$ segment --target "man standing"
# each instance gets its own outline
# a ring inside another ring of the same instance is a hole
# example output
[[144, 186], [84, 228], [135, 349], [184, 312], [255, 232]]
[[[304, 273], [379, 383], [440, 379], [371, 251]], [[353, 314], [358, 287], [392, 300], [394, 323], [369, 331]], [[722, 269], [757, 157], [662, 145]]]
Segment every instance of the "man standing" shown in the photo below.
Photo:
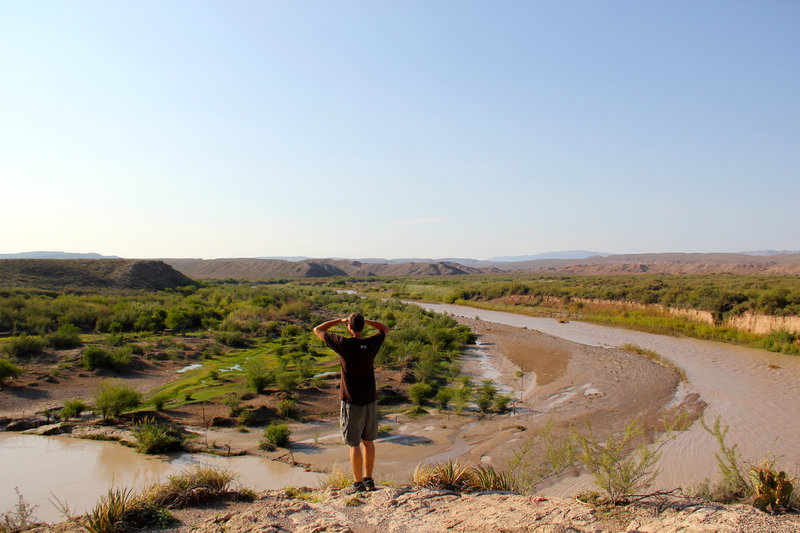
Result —
[[[354, 313], [345, 318], [338, 318], [322, 323], [314, 328], [315, 335], [324, 341], [326, 345], [338, 354], [341, 367], [340, 398], [341, 402], [340, 415], [340, 424], [343, 438], [350, 448], [349, 458], [355, 481], [353, 487], [354, 492], [374, 491], [375, 486], [372, 477], [375, 455], [374, 441], [378, 433], [377, 406], [377, 395], [374, 371], [374, 359], [390, 329], [381, 322], [367, 320], [359, 313]], [[346, 337], [326, 331], [337, 324], [346, 324], [352, 337]], [[363, 337], [362, 332], [365, 324], [379, 331], [368, 337]]]

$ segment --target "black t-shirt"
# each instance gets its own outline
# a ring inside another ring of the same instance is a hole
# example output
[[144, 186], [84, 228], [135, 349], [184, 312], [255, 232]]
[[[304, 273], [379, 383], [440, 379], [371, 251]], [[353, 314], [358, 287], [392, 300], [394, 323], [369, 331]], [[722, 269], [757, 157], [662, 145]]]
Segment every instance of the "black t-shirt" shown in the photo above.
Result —
[[374, 373], [374, 359], [385, 338], [385, 334], [381, 331], [369, 337], [344, 337], [335, 333], [324, 332], [324, 341], [326, 345], [337, 353], [342, 369], [340, 391], [340, 399], [358, 405], [365, 405], [377, 400], [376, 384]]

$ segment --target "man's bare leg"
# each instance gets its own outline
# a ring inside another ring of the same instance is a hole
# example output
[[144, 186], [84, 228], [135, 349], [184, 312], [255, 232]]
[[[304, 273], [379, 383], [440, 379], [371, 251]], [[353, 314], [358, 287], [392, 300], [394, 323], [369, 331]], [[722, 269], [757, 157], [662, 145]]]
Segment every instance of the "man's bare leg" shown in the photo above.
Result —
[[370, 441], [362, 441], [362, 445], [364, 449], [364, 471], [365, 469], [364, 477], [372, 478], [373, 469], [375, 460], [375, 447], [374, 442]]
[[[350, 446], [350, 459], [352, 471], [356, 482], [363, 482], [363, 461], [361, 447], [359, 446]], [[373, 463], [374, 461], [374, 446], [373, 448]]]

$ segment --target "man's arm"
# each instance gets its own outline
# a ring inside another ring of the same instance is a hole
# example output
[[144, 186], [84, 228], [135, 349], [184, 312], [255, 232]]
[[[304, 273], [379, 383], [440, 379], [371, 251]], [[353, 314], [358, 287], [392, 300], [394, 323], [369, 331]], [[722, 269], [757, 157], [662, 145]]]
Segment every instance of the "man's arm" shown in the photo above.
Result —
[[336, 325], [341, 324], [347, 324], [347, 318], [337, 318], [332, 320], [325, 322], [315, 327], [313, 330], [314, 333], [319, 339], [324, 341], [324, 334], [327, 330]]
[[389, 327], [382, 323], [377, 321], [367, 320], [365, 318], [365, 324], [376, 329], [380, 331], [384, 334], [384, 337], [388, 336], [389, 331]]

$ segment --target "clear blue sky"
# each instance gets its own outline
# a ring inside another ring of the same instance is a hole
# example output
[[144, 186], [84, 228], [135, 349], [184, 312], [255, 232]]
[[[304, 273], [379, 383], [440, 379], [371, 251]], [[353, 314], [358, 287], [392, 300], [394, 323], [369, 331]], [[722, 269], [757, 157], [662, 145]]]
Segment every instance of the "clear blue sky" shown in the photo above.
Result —
[[88, 251], [130, 257], [241, 257], [286, 255], [364, 257], [488, 257], [571, 249], [611, 252], [722, 251], [800, 248], [800, 2], [792, 1], [405, 1], [70, 1], [0, 0], [0, 175], [2, 190], [0, 253], [40, 250]]

